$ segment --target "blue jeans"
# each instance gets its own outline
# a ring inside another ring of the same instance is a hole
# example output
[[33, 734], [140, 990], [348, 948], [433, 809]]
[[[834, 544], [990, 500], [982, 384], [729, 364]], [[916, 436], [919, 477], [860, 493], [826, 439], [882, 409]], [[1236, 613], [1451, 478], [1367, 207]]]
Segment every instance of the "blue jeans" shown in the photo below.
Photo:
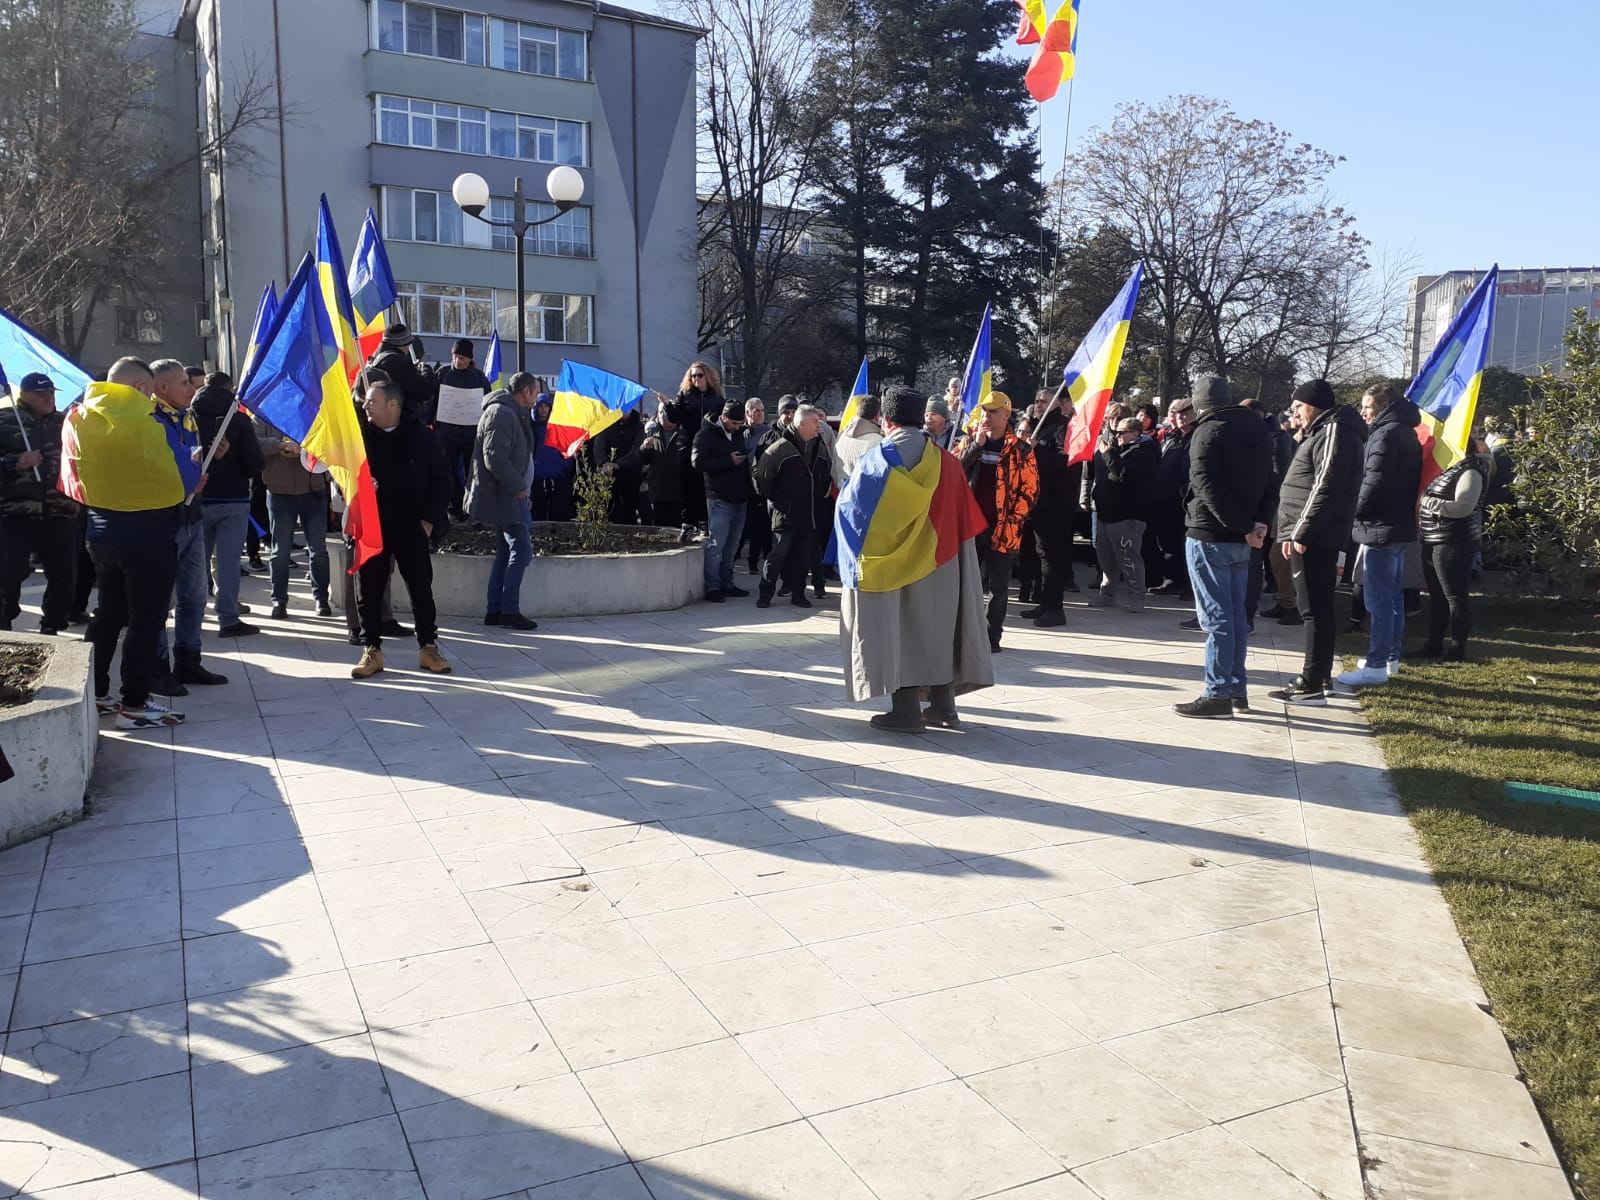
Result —
[[747, 505], [743, 502], [731, 502], [707, 497], [707, 512], [709, 536], [705, 547], [704, 578], [707, 592], [725, 591], [734, 587], [734, 565], [742, 535]]
[[1204, 696], [1209, 697], [1245, 697], [1249, 614], [1248, 606], [1249, 572], [1255, 561], [1251, 547], [1244, 543], [1200, 541], [1189, 537], [1186, 544], [1187, 560], [1195, 595], [1196, 616], [1207, 635]]
[[271, 564], [271, 595], [274, 605], [287, 605], [294, 532], [297, 520], [304, 533], [309, 554], [314, 600], [320, 604], [329, 599], [329, 558], [326, 546], [328, 499], [326, 491], [314, 491], [299, 495], [268, 493], [268, 505], [273, 544]]
[[1364, 548], [1364, 571], [1363, 584], [1365, 604], [1371, 619], [1369, 649], [1365, 666], [1384, 669], [1388, 663], [1399, 659], [1404, 628], [1403, 576], [1406, 553], [1406, 543], [1380, 546], [1369, 545]]
[[[175, 609], [173, 646], [177, 651], [199, 655], [201, 651], [201, 625], [207, 599], [207, 579], [203, 522], [198, 521], [180, 527], [176, 537], [176, 575], [168, 606], [169, 612]], [[168, 658], [168, 641], [164, 618], [158, 642], [158, 655], [163, 661]]]
[[208, 565], [215, 561], [214, 576], [214, 606], [219, 625], [224, 627], [239, 623], [240, 560], [249, 526], [249, 501], [206, 503], [203, 516], [204, 534], [204, 558]]
[[522, 502], [524, 519], [520, 524], [498, 527], [497, 547], [488, 582], [486, 606], [487, 615], [513, 616], [520, 613], [520, 593], [523, 579], [533, 556], [527, 502]]

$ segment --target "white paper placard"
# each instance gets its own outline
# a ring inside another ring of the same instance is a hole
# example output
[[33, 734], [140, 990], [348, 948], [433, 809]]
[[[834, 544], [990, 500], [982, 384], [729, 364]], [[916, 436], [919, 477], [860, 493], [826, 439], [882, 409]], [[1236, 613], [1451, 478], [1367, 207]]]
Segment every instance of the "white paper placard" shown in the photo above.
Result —
[[485, 393], [480, 388], [465, 388], [440, 384], [436, 422], [458, 425], [476, 426], [481, 414]]

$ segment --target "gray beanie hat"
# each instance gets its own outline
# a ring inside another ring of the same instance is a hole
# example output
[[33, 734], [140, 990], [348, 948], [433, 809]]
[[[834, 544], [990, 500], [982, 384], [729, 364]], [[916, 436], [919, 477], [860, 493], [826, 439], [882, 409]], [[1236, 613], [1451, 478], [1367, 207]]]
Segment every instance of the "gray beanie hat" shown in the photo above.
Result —
[[1196, 378], [1191, 394], [1196, 415], [1202, 417], [1217, 409], [1230, 406], [1234, 403], [1226, 378], [1213, 375]]

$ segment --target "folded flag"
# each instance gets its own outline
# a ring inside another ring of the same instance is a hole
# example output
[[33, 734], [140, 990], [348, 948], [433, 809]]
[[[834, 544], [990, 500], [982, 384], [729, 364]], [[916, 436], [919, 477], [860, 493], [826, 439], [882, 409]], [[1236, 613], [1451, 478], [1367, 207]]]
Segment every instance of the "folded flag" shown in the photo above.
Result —
[[362, 362], [366, 362], [377, 349], [386, 327], [386, 310], [397, 301], [397, 287], [373, 210], [369, 208], [348, 270], [347, 285], [355, 320], [355, 330]]
[[241, 403], [288, 437], [301, 444], [308, 455], [325, 466], [346, 500], [345, 531], [356, 542], [355, 567], [379, 551], [382, 544], [374, 489], [361, 430], [316, 264], [308, 253], [286, 289], [274, 322], [239, 393]]
[[1089, 461], [1093, 456], [1112, 394], [1136, 305], [1142, 279], [1143, 263], [1139, 262], [1116, 298], [1088, 333], [1065, 368], [1064, 379], [1074, 411], [1068, 431], [1065, 449], [1068, 464]]
[[0, 308], [0, 361], [7, 365], [13, 379], [18, 380], [30, 372], [42, 372], [50, 376], [55, 385], [58, 406], [65, 405], [82, 394], [91, 381], [91, 376], [68, 358], [54, 349], [47, 341], [5, 309]]
[[1063, 0], [1053, 18], [1047, 19], [1045, 0], [1016, 0], [1022, 11], [1016, 44], [1038, 46], [1024, 78], [1031, 97], [1040, 104], [1055, 96], [1061, 84], [1072, 78], [1075, 71], [1080, 0]]
[[502, 366], [502, 349], [497, 328], [492, 335], [483, 369], [493, 388], [498, 389], [504, 388], [506, 384]]
[[887, 440], [874, 445], [862, 456], [837, 500], [833, 533], [826, 558], [838, 568], [843, 585], [865, 592], [885, 592], [914, 584], [957, 556], [962, 542], [981, 533], [988, 526], [956, 458], [930, 444], [915, 467], [907, 469], [897, 448]]
[[239, 374], [240, 379], [248, 378], [251, 367], [276, 316], [278, 305], [278, 300], [274, 283], [269, 282], [262, 295], [255, 320]]
[[992, 304], [986, 304], [979, 331], [965, 368], [960, 399], [960, 412], [954, 415], [958, 429], [969, 431], [977, 425], [980, 400], [992, 389], [991, 319]]
[[842, 433], [859, 414], [860, 402], [869, 395], [868, 368], [868, 359], [864, 356], [839, 422], [839, 429]]
[[1421, 409], [1422, 421], [1416, 430], [1424, 449], [1421, 485], [1425, 489], [1438, 475], [1466, 456], [1490, 342], [1498, 274], [1496, 263], [1474, 290], [1405, 393]]
[[613, 424], [637, 406], [648, 390], [643, 386], [599, 369], [569, 361], [563, 361], [554, 397], [545, 444], [572, 458], [585, 442]]
[[183, 435], [184, 426], [157, 416], [155, 400], [136, 389], [122, 384], [90, 382], [82, 401], [67, 410], [62, 430], [60, 491], [78, 502], [96, 508], [126, 512], [148, 511], [180, 505], [199, 484], [200, 467]]

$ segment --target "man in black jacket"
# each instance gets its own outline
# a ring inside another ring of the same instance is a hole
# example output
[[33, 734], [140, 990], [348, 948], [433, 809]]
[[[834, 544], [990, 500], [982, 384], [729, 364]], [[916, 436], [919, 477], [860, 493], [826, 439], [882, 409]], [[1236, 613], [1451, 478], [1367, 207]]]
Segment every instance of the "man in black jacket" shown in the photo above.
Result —
[[1099, 593], [1088, 600], [1090, 607], [1108, 607], [1113, 603], [1118, 583], [1127, 583], [1130, 612], [1144, 611], [1145, 571], [1142, 550], [1144, 533], [1153, 503], [1153, 491], [1160, 453], [1154, 440], [1145, 434], [1140, 418], [1131, 415], [1119, 423], [1113, 440], [1095, 450], [1093, 500], [1097, 517], [1095, 548], [1103, 579]]
[[425, 370], [419, 367], [413, 355], [413, 336], [405, 324], [397, 323], [387, 326], [380, 344], [366, 366], [383, 373], [383, 377], [396, 386], [403, 403], [406, 416], [425, 423], [434, 420], [436, 409], [436, 382], [430, 369]]
[[392, 567], [398, 570], [410, 596], [421, 669], [446, 674], [452, 669], [437, 649], [436, 607], [431, 593], [432, 573], [429, 552], [431, 538], [445, 529], [450, 491], [447, 464], [432, 432], [417, 418], [406, 414], [402, 396], [394, 383], [376, 382], [368, 385], [364, 407], [369, 421], [362, 431], [377, 503], [383, 548], [360, 566], [360, 617], [365, 648], [359, 663], [351, 672], [353, 678], [368, 678], [384, 670], [382, 596]]
[[1295, 419], [1306, 432], [1282, 481], [1277, 526], [1294, 579], [1297, 608], [1306, 625], [1306, 648], [1302, 671], [1288, 686], [1268, 694], [1288, 704], [1323, 705], [1330, 685], [1336, 633], [1332, 608], [1340, 552], [1349, 544], [1364, 465], [1365, 427], [1355, 410], [1340, 405], [1326, 380], [1313, 380], [1298, 386], [1292, 396]]
[[1161, 456], [1157, 471], [1148, 533], [1154, 536], [1164, 583], [1149, 590], [1153, 593], [1176, 596], [1182, 601], [1193, 600], [1186, 564], [1185, 537], [1185, 497], [1188, 490], [1190, 445], [1196, 423], [1193, 401], [1186, 397], [1174, 402], [1169, 411], [1172, 427], [1161, 444]]
[[831, 459], [818, 432], [825, 417], [820, 409], [810, 405], [799, 405], [792, 423], [783, 427], [780, 436], [764, 450], [755, 470], [756, 491], [769, 503], [774, 541], [762, 569], [757, 607], [768, 608], [781, 579], [788, 590], [794, 607], [812, 607], [805, 594], [805, 582], [812, 558], [811, 545], [822, 529], [821, 517], [832, 483]]
[[240, 562], [249, 525], [252, 481], [264, 467], [264, 458], [250, 417], [237, 407], [231, 377], [219, 371], [206, 377], [205, 386], [196, 394], [192, 405], [199, 432], [202, 458], [213, 443], [217, 443], [202, 496], [205, 555], [214, 583], [214, 606], [221, 636], [236, 637], [257, 634], [260, 628], [242, 621], [239, 602]]
[[[1039, 478], [1038, 494], [1032, 510], [1031, 524], [1042, 573], [1038, 605], [1020, 613], [1040, 628], [1064, 625], [1064, 592], [1080, 590], [1073, 577], [1071, 555], [1084, 465], [1067, 463], [1066, 441], [1073, 408], [1064, 398], [1058, 406], [1043, 417], [1033, 438], [1033, 452]], [[1048, 405], [1055, 392], [1043, 388], [1037, 396]]]
[[645, 465], [641, 454], [645, 433], [645, 425], [640, 407], [636, 406], [620, 419], [599, 433], [588, 445], [594, 467], [604, 474], [613, 475], [613, 483], [608, 518], [612, 524], [638, 524], [640, 517], [640, 495], [644, 480]]
[[1365, 547], [1363, 586], [1366, 607], [1372, 619], [1367, 659], [1354, 671], [1340, 675], [1337, 682], [1344, 687], [1376, 686], [1388, 682], [1392, 666], [1399, 662], [1405, 617], [1403, 582], [1407, 545], [1418, 541], [1417, 502], [1421, 484], [1422, 446], [1415, 432], [1421, 421], [1420, 410], [1393, 385], [1381, 384], [1367, 389], [1361, 401], [1361, 416], [1368, 426], [1361, 482], [1355, 509], [1355, 542]]
[[1195, 595], [1196, 617], [1207, 634], [1204, 693], [1198, 699], [1173, 706], [1178, 715], [1201, 718], [1231, 718], [1236, 711], [1248, 711], [1246, 667], [1249, 625], [1247, 597], [1253, 550], [1262, 547], [1277, 500], [1268, 431], [1256, 415], [1234, 402], [1225, 379], [1213, 376], [1198, 379], [1192, 397], [1198, 421], [1190, 443], [1190, 468], [1186, 513], [1188, 571]]
[[733, 571], [751, 491], [751, 482], [744, 429], [744, 406], [739, 400], [726, 400], [719, 419], [703, 421], [692, 438], [691, 467], [703, 480], [708, 529], [704, 563], [706, 600], [720, 603], [728, 597], [748, 597], [749, 591], [734, 584]]
[[458, 522], [465, 519], [463, 506], [466, 487], [470, 481], [478, 424], [486, 397], [492, 389], [491, 383], [475, 362], [475, 349], [471, 339], [461, 338], [453, 344], [451, 365], [437, 374], [437, 396], [433, 424], [435, 435], [445, 455], [452, 483], [450, 514]]
[[32, 556], [39, 555], [46, 581], [39, 632], [54, 635], [68, 627], [77, 561], [77, 529], [81, 507], [59, 490], [63, 413], [56, 411], [56, 387], [48, 375], [34, 371], [22, 377], [11, 414], [0, 414], [0, 525], [3, 530], [0, 587], [3, 591], [0, 627], [8, 630], [20, 613], [20, 590], [32, 569]]

